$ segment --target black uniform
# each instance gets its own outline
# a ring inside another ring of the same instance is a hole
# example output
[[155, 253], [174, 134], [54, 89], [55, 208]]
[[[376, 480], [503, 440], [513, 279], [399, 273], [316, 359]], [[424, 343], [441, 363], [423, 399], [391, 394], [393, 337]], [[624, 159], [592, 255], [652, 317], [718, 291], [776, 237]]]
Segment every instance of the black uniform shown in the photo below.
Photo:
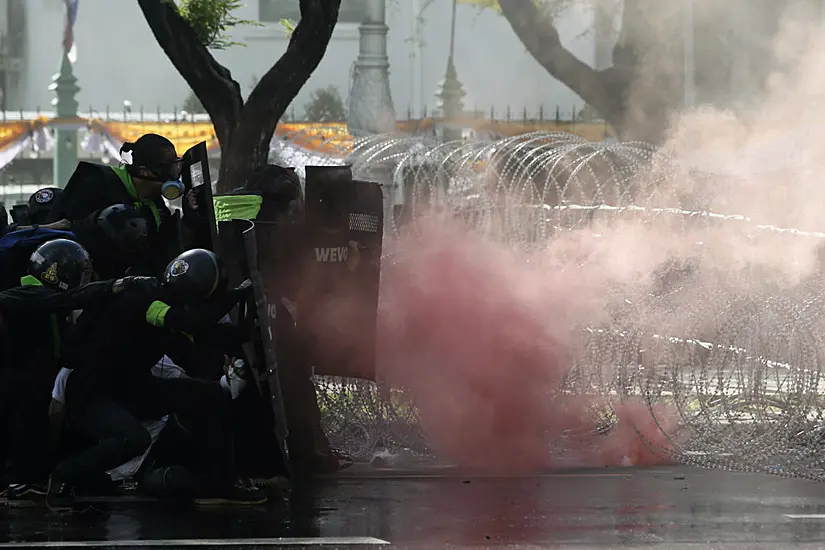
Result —
[[72, 310], [99, 305], [112, 296], [113, 281], [93, 283], [65, 291], [44, 287], [35, 277], [27, 276], [22, 279], [22, 286], [0, 292], [0, 351], [0, 407], [3, 411], [6, 448], [8, 453], [5, 474], [11, 483], [32, 483], [44, 480], [50, 470], [48, 407], [56, 373], [58, 369], [57, 359], [62, 335], [66, 327], [66, 317]]
[[74, 328], [64, 341], [63, 366], [74, 370], [67, 383], [66, 398], [67, 417], [72, 428], [95, 440], [98, 444], [61, 462], [54, 471], [55, 477], [69, 482], [113, 468], [141, 454], [152, 442], [141, 421], [159, 418], [172, 412], [182, 418], [197, 418], [199, 424], [210, 427], [204, 434], [204, 446], [212, 452], [203, 454], [209, 481], [220, 483], [228, 482], [232, 473], [232, 449], [228, 402], [219, 384], [187, 378], [162, 379], [151, 376], [151, 368], [166, 354], [178, 362], [192, 344], [188, 335], [205, 333], [216, 326], [219, 320], [240, 298], [234, 293], [229, 293], [218, 300], [186, 307], [172, 307], [157, 299], [123, 295], [99, 308], [84, 311]]
[[145, 275], [153, 273], [158, 263], [151, 247], [152, 236], [156, 230], [142, 214], [140, 210], [130, 206], [118, 204], [106, 208], [94, 219], [88, 218], [73, 224], [73, 232], [77, 235], [77, 239], [94, 259], [94, 268], [99, 277], [106, 279], [121, 277], [127, 273], [131, 275]]
[[103, 209], [116, 204], [133, 205], [140, 210], [156, 230], [152, 233], [150, 246], [155, 253], [153, 271], [159, 273], [170, 259], [180, 253], [180, 242], [178, 221], [166, 205], [162, 197], [151, 200], [139, 198], [132, 182], [131, 177], [124, 168], [116, 168], [84, 162], [80, 162], [62, 194], [50, 210], [48, 222], [66, 219], [84, 228], [93, 227], [97, 217]]
[[[306, 277], [303, 264], [307, 240], [311, 237], [304, 219], [304, 201], [299, 180], [294, 171], [273, 165], [258, 167], [251, 177], [246, 188], [237, 190], [239, 194], [253, 193], [263, 196], [263, 203], [257, 219], [263, 223], [257, 227], [258, 249], [267, 253], [259, 253], [260, 270], [265, 274], [267, 295], [277, 311], [272, 326], [275, 337], [279, 379], [283, 389], [282, 396], [289, 429], [287, 440], [291, 463], [296, 473], [330, 472], [338, 469], [338, 459], [332, 455], [330, 445], [323, 430], [313, 377], [313, 343], [308, 341], [297, 329], [293, 314], [286, 306], [286, 302], [296, 302]], [[307, 312], [299, 311], [298, 315], [304, 319]]]

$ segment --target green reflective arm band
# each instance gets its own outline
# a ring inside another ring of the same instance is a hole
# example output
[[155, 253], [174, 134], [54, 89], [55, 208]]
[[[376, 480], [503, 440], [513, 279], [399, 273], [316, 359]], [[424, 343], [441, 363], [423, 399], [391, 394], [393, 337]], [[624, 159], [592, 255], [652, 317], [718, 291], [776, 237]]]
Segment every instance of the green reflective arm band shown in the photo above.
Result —
[[33, 286], [42, 287], [43, 285], [38, 279], [31, 275], [27, 275], [21, 278], [21, 286]]
[[149, 325], [160, 328], [164, 327], [165, 317], [168, 312], [171, 308], [170, 306], [160, 301], [153, 301], [146, 312], [146, 320]]
[[217, 222], [230, 221], [234, 219], [254, 220], [258, 217], [263, 199], [260, 195], [223, 195], [213, 197], [215, 216]]

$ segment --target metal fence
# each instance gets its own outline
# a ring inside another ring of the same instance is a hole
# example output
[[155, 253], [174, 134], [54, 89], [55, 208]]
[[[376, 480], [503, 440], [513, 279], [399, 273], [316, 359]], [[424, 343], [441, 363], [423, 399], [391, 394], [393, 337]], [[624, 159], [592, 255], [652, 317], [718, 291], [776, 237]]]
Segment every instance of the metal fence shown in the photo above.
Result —
[[[565, 107], [559, 105], [515, 106], [517, 105], [492, 106], [482, 108], [474, 106], [466, 109], [462, 120], [472, 120], [483, 121], [493, 124], [508, 124], [519, 123], [531, 125], [544, 124], [604, 124], [603, 120], [590, 114], [590, 109], [580, 109], [575, 106]], [[166, 123], [209, 122], [209, 115], [202, 112], [190, 112], [183, 106], [174, 106], [171, 110], [158, 107], [132, 106], [123, 107], [106, 105], [99, 107], [89, 106], [76, 115], [81, 118], [117, 122], [161, 122]], [[28, 121], [43, 118], [49, 119], [57, 117], [56, 112], [38, 108], [34, 110], [20, 110], [0, 111], [0, 122]], [[399, 123], [412, 123], [427, 120], [441, 120], [441, 112], [426, 107], [417, 110], [410, 107], [396, 112]], [[308, 120], [302, 108], [290, 106], [282, 118], [282, 122], [301, 123], [343, 123], [347, 120]]]

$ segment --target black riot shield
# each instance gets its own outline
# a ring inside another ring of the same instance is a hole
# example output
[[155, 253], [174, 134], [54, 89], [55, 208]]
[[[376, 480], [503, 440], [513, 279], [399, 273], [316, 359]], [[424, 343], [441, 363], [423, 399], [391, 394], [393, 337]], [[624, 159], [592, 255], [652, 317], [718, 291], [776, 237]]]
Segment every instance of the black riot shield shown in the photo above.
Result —
[[265, 437], [255, 438], [253, 451], [259, 461], [277, 450], [286, 464], [287, 453], [286, 447], [287, 425], [277, 368], [273, 337], [268, 322], [268, 307], [261, 274], [258, 266], [255, 224], [249, 220], [234, 220], [220, 223], [216, 245], [217, 252], [227, 266], [230, 286], [234, 286], [248, 278], [253, 282], [253, 298], [235, 313], [233, 321], [246, 332], [243, 348], [245, 357], [253, 372], [257, 383], [258, 399], [250, 407], [255, 420], [254, 429], [274, 437], [271, 441]]
[[182, 165], [181, 180], [187, 192], [194, 189], [198, 198], [199, 210], [203, 209], [203, 215], [209, 221], [208, 228], [209, 234], [193, 236], [190, 240], [194, 241], [200, 247], [212, 249], [217, 241], [217, 225], [215, 221], [215, 217], [211, 176], [208, 159], [208, 153], [206, 142], [200, 142], [186, 151], [182, 157]]
[[230, 285], [235, 286], [248, 277], [253, 283], [253, 300], [234, 315], [233, 322], [243, 327], [245, 331], [244, 354], [255, 375], [257, 383], [257, 399], [250, 405], [257, 432], [272, 436], [271, 441], [267, 436], [255, 439], [254, 449], [250, 449], [261, 463], [274, 463], [278, 461], [266, 459], [276, 450], [285, 461], [287, 456], [285, 445], [287, 426], [275, 357], [275, 342], [267, 321], [267, 299], [259, 271], [255, 224], [248, 220], [234, 220], [218, 224], [216, 220], [211, 176], [208, 161], [206, 143], [201, 142], [188, 150], [183, 156], [182, 181], [187, 190], [193, 189], [197, 191], [199, 208], [208, 221], [208, 234], [195, 236], [199, 246], [215, 251], [227, 267]]
[[302, 299], [298, 304], [298, 326], [313, 351], [313, 362], [316, 374], [376, 380], [376, 330], [383, 233], [383, 194], [379, 183], [354, 180], [349, 167], [306, 167], [306, 240], [304, 244], [307, 259]]

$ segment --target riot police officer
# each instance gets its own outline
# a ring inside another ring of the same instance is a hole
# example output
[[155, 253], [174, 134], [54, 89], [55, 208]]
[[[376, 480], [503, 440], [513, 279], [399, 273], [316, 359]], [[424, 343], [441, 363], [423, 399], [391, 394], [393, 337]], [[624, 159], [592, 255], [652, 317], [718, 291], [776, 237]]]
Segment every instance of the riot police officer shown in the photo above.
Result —
[[57, 372], [61, 341], [66, 329], [68, 315], [71, 311], [99, 304], [128, 289], [150, 289], [158, 285], [153, 279], [134, 278], [92, 283], [94, 274], [91, 260], [86, 250], [76, 242], [65, 239], [56, 239], [40, 245], [31, 256], [27, 275], [21, 279], [21, 286], [0, 293], [0, 349], [4, 350], [0, 363], [2, 399], [5, 438], [8, 454], [5, 474], [9, 484], [7, 497], [18, 498], [33, 494], [45, 494], [39, 483], [46, 480], [50, 466], [48, 408], [53, 381]]
[[209, 428], [202, 433], [204, 447], [203, 482], [198, 500], [202, 503], [258, 504], [266, 501], [265, 493], [236, 481], [233, 464], [231, 425], [227, 398], [219, 383], [188, 378], [162, 379], [151, 376], [151, 368], [166, 354], [187, 370], [184, 362], [179, 360], [194, 337], [206, 333], [248, 293], [249, 281], [232, 290], [226, 291], [226, 271], [220, 259], [211, 251], [196, 249], [183, 253], [169, 263], [165, 271], [162, 292], [152, 297], [125, 295], [93, 309], [85, 310], [64, 345], [63, 365], [73, 371], [66, 388], [66, 416], [73, 428], [99, 443], [68, 458], [57, 465], [49, 481], [47, 504], [52, 510], [64, 510], [72, 506], [71, 487], [79, 479], [111, 469], [143, 453], [152, 441], [141, 420], [158, 418], [173, 412], [181, 418], [195, 418]]
[[294, 170], [274, 165], [264, 165], [256, 169], [250, 177], [245, 188], [237, 190], [237, 194], [257, 194], [263, 198], [258, 220], [265, 222], [258, 236], [259, 249], [267, 252], [259, 254], [258, 260], [267, 285], [266, 294], [276, 313], [270, 321], [274, 330], [279, 367], [278, 374], [283, 389], [282, 394], [289, 430], [287, 441], [292, 469], [298, 475], [309, 475], [336, 472], [339, 468], [339, 458], [332, 449], [321, 425], [321, 415], [312, 374], [312, 345], [298, 332], [296, 323], [298, 316], [307, 313], [298, 311], [299, 294], [306, 285], [306, 273], [303, 269], [304, 244], [309, 234], [305, 214], [305, 203], [300, 181]]

